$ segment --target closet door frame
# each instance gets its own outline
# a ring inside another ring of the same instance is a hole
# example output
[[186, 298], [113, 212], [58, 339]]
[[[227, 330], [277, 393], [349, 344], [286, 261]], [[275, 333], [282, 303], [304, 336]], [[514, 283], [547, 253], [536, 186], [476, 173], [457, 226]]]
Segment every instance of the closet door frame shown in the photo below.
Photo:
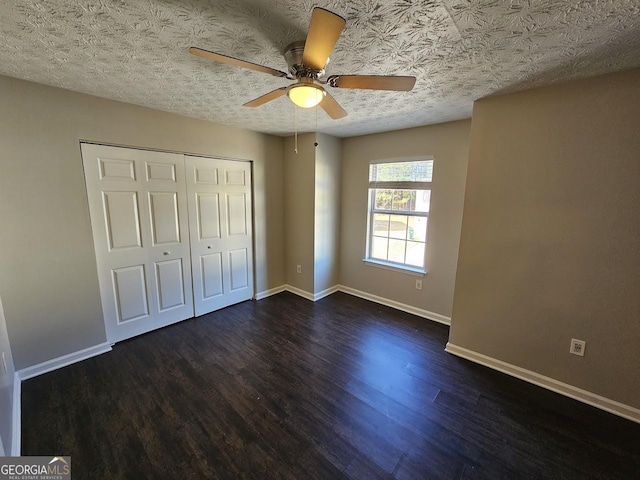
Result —
[[[253, 207], [253, 166], [251, 161], [200, 156], [80, 141], [98, 274], [101, 301], [107, 338], [110, 344], [242, 301], [255, 298], [255, 251]], [[227, 162], [231, 165], [241, 165], [247, 176], [248, 195], [245, 204], [249, 237], [247, 281], [245, 293], [232, 295], [227, 304], [216, 303], [212, 309], [196, 312], [194, 306], [196, 295], [196, 271], [192, 263], [193, 228], [188, 194], [187, 167], [188, 158], [198, 159], [198, 162]], [[137, 234], [121, 236], [122, 249], [114, 248], [113, 235], [109, 236], [108, 197], [112, 192], [119, 207], [131, 210], [131, 217], [136, 217], [139, 225]], [[172, 229], [167, 226], [173, 222], [153, 222], [158, 209], [175, 207], [177, 215], [177, 234], [180, 241], [171, 238]], [[182, 278], [182, 294], [172, 294], [167, 304], [162, 302], [162, 274], [166, 273], [169, 285], [174, 285], [178, 271]], [[122, 297], [134, 290], [125, 306], [131, 311], [123, 316]], [[118, 280], [127, 288], [119, 299]], [[154, 172], [160, 177], [153, 181]], [[136, 293], [142, 293], [142, 297], [136, 298]]]

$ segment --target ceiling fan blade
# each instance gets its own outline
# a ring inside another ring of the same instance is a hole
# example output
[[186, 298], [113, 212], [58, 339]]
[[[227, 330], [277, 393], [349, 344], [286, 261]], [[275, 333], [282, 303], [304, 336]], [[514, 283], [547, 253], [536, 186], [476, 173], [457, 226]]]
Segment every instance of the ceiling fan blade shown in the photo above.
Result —
[[286, 73], [272, 68], [260, 65], [228, 56], [194, 47], [189, 48], [189, 53], [198, 56], [223, 63], [249, 69], [279, 77], [287, 77]]
[[316, 7], [312, 12], [312, 16], [307, 37], [305, 43], [302, 60], [305, 65], [311, 69], [320, 70], [324, 69], [330, 55], [346, 24], [346, 20], [336, 14], [324, 9]]
[[333, 96], [332, 97], [327, 91], [325, 96], [319, 105], [331, 118], [336, 119], [342, 118], [347, 116], [347, 112], [343, 109]]
[[248, 107], [256, 107], [260, 106], [281, 96], [285, 94], [289, 87], [281, 87], [281, 88], [274, 90], [255, 99], [244, 104], [243, 106]]
[[394, 91], [410, 91], [415, 86], [416, 78], [412, 76], [384, 76], [362, 75], [332, 75], [327, 80], [327, 84], [333, 87], [344, 88], [361, 89], [389, 90]]

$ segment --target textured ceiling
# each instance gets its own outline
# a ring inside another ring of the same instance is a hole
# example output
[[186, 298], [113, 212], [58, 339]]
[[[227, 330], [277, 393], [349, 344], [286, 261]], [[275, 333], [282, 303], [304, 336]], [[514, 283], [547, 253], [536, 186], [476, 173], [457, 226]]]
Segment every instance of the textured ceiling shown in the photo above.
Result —
[[296, 122], [293, 105], [285, 96], [259, 108], [242, 108], [242, 104], [266, 92], [290, 84], [288, 80], [213, 62], [187, 54], [191, 45], [287, 71], [282, 52], [287, 44], [305, 38], [312, 8], [319, 5], [344, 17], [348, 23], [327, 65], [327, 74], [392, 74], [417, 76], [417, 83], [412, 93], [328, 89], [349, 113], [344, 119], [332, 120], [320, 109], [298, 110], [297, 123], [299, 131], [317, 131], [342, 137], [423, 125], [471, 117], [472, 101], [482, 97], [640, 66], [640, 0], [329, 0], [2, 0], [0, 7], [0, 74], [248, 129], [282, 135], [293, 133]]

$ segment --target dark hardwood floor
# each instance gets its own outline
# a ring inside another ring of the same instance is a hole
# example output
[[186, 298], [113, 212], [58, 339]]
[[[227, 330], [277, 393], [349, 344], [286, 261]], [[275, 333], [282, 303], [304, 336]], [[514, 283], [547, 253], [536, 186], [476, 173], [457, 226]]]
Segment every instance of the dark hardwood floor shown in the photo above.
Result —
[[405, 479], [636, 479], [640, 477], [640, 425], [444, 353], [448, 327], [338, 292], [314, 304], [287, 292], [256, 302], [247, 302], [117, 344], [111, 352], [26, 381], [22, 385], [22, 455], [71, 455], [73, 479], [283, 478], [288, 479], [392, 478]]

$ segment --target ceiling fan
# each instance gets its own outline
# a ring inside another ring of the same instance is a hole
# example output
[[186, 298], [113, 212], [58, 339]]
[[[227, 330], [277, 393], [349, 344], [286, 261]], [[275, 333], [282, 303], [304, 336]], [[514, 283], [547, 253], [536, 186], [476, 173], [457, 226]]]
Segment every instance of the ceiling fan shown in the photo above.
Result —
[[313, 10], [306, 40], [295, 42], [286, 47], [284, 55], [288, 65], [289, 73], [221, 54], [194, 47], [188, 49], [191, 54], [224, 63], [257, 71], [279, 77], [296, 80], [294, 84], [274, 90], [244, 104], [247, 107], [258, 107], [283, 95], [287, 94], [293, 103], [304, 108], [310, 108], [319, 105], [331, 118], [338, 119], [348, 114], [323, 86], [339, 88], [403, 91], [410, 91], [417, 80], [412, 76], [344, 75], [331, 75], [324, 82], [322, 80], [329, 57], [346, 24], [345, 19], [336, 14], [316, 6]]

